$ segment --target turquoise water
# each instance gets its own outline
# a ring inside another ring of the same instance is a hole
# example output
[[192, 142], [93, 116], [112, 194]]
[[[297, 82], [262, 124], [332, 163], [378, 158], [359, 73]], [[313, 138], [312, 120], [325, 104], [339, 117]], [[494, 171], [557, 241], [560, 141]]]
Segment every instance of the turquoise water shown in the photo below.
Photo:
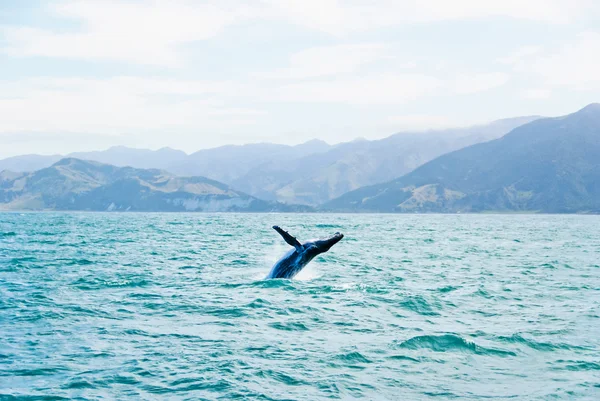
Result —
[[[198, 399], [316, 400], [325, 399], [410, 400], [490, 399], [545, 400], [600, 400], [600, 216], [485, 215], [168, 214], [0, 213], [0, 395], [0, 399]], [[289, 248], [271, 227], [277, 223], [302, 240], [342, 232], [347, 236], [328, 253], [317, 258], [294, 280], [262, 280], [273, 264]]]

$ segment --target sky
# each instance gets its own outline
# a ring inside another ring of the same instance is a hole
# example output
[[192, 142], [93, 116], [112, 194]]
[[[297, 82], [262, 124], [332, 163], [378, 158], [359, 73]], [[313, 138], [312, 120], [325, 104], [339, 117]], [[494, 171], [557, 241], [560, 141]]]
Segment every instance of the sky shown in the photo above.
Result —
[[600, 2], [595, 0], [350, 0], [254, 0], [60, 1], [0, 0], [0, 158], [28, 153], [49, 154], [103, 149], [116, 145], [155, 149], [167, 146], [189, 152], [222, 145], [261, 142], [296, 144], [317, 138], [333, 144], [361, 137], [374, 140], [398, 132], [473, 125], [501, 118], [528, 115], [558, 116], [570, 113], [600, 99]]

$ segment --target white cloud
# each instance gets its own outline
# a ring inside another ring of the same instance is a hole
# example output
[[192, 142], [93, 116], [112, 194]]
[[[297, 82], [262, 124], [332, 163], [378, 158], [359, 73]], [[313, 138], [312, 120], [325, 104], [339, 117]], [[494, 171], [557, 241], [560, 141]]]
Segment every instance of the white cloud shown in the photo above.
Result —
[[495, 72], [493, 73], [480, 73], [464, 75], [461, 75], [456, 78], [452, 85], [453, 92], [457, 94], [471, 94], [495, 88], [503, 85], [507, 83], [509, 79], [509, 75], [504, 73]]
[[269, 121], [269, 114], [256, 104], [282, 103], [336, 103], [342, 105], [359, 105], [367, 107], [387, 104], [398, 105], [424, 97], [460, 93], [471, 93], [498, 85], [500, 81], [495, 74], [482, 74], [453, 80], [413, 73], [338, 77], [326, 80], [316, 79], [292, 83], [280, 83], [276, 81], [254, 84], [231, 81], [212, 81], [130, 77], [124, 76], [105, 79], [61, 78], [44, 77], [0, 82], [0, 133], [29, 132], [79, 132], [102, 135], [118, 135], [135, 132], [198, 132], [223, 131], [236, 126], [244, 126], [249, 129], [257, 123]]
[[539, 46], [523, 46], [516, 51], [511, 55], [499, 58], [497, 61], [504, 64], [513, 65], [520, 63], [526, 58], [537, 54], [541, 52], [542, 48]]
[[0, 121], [0, 132], [35, 131], [60, 132], [81, 132], [108, 135], [119, 135], [125, 132], [183, 130], [188, 131], [199, 128], [209, 128], [221, 125], [252, 124], [266, 113], [258, 109], [227, 105], [228, 96], [236, 96], [243, 86], [226, 82], [192, 81], [127, 77], [118, 77], [109, 79], [77, 79], [37, 78], [0, 84], [0, 113], [4, 116]]
[[451, 20], [472, 19], [490, 17], [505, 17], [555, 23], [564, 23], [587, 16], [591, 11], [598, 12], [597, 4], [592, 0], [503, 0], [499, 1], [465, 0], [403, 0], [381, 0], [377, 1], [365, 0], [344, 1], [332, 0], [267, 0], [273, 9], [283, 17], [305, 27], [338, 36], [356, 32], [366, 31], [377, 28], [408, 23], [421, 23]]
[[420, 130], [437, 129], [453, 127], [460, 125], [456, 120], [447, 116], [438, 115], [416, 114], [404, 115], [390, 116], [387, 120], [390, 125], [394, 127], [394, 129], [399, 131], [408, 130]]
[[547, 89], [539, 88], [535, 89], [529, 89], [522, 92], [522, 97], [526, 99], [532, 99], [536, 100], [547, 99], [551, 97], [551, 90]]
[[[381, 60], [394, 58], [389, 55], [391, 51], [391, 47], [384, 44], [349, 44], [345, 45], [340, 45], [313, 47], [301, 51], [294, 54], [290, 57], [290, 66], [287, 68], [266, 73], [260, 75], [267, 78], [288, 79], [296, 79], [320, 77], [324, 76], [340, 74], [345, 74], [354, 72], [362, 67]], [[403, 65], [411, 67], [415, 64], [406, 64]]]
[[390, 74], [373, 76], [342, 78], [338, 78], [327, 80], [317, 80], [281, 85], [269, 96], [275, 100], [293, 102], [316, 102], [365, 105], [380, 104], [400, 104], [435, 92], [443, 86], [443, 82], [437, 78], [421, 74], [407, 74]]
[[78, 28], [70, 31], [21, 26], [4, 26], [0, 31], [6, 43], [3, 52], [13, 56], [25, 57], [38, 56], [78, 59], [123, 61], [132, 63], [175, 67], [185, 63], [185, 54], [181, 44], [213, 38], [232, 25], [253, 19], [264, 21], [288, 21], [308, 29], [338, 36], [405, 24], [493, 17], [507, 17], [555, 23], [562, 23], [598, 14], [598, 3], [593, 0], [498, 0], [492, 1], [470, 0], [381, 0], [377, 1], [365, 0], [342, 1], [338, 0], [252, 0], [244, 3], [232, 0], [208, 0], [203, 2], [188, 0], [159, 0], [148, 2], [105, 0], [66, 0], [49, 5], [50, 14], [79, 24]]
[[598, 69], [600, 65], [600, 33], [594, 32], [586, 32], [579, 35], [575, 42], [564, 46], [555, 52], [551, 52], [544, 56], [533, 60], [529, 67], [531, 71], [541, 76], [548, 85], [555, 86], [565, 86], [582, 90], [590, 90], [600, 88], [600, 75]]
[[3, 51], [12, 56], [40, 56], [79, 59], [103, 59], [155, 65], [176, 66], [183, 62], [183, 57], [177, 46], [185, 43], [214, 37], [231, 24], [250, 17], [252, 13], [248, 8], [241, 6], [229, 7], [223, 2], [211, 2], [215, 4], [179, 1], [127, 2], [88, 0], [80, 1], [70, 1], [57, 4], [51, 9], [57, 16], [72, 19], [82, 24], [81, 30], [68, 32], [26, 27], [3, 27], [2, 33], [8, 45]]
[[455, 77], [441, 78], [434, 76], [416, 73], [375, 74], [366, 75], [356, 74], [345, 77], [337, 77], [326, 80], [312, 80], [280, 85], [266, 95], [271, 100], [293, 102], [303, 102], [332, 103], [362, 105], [401, 104], [427, 96], [472, 94], [503, 86], [509, 79], [509, 75], [504, 73], [481, 73], [463, 74]]
[[544, 89], [560, 87], [577, 90], [600, 90], [600, 75], [597, 70], [600, 63], [600, 33], [589, 31], [578, 34], [574, 41], [550, 48], [546, 48], [528, 52], [521, 50], [505, 59], [509, 61], [515, 71], [522, 74], [531, 75], [540, 80], [543, 85]]

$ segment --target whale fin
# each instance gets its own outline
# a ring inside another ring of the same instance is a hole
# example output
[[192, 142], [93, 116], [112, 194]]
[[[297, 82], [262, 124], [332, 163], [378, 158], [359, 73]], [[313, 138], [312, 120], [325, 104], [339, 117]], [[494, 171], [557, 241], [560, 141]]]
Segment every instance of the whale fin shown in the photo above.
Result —
[[302, 246], [296, 238], [291, 235], [286, 231], [285, 231], [278, 226], [273, 226], [273, 230], [274, 228], [283, 238], [288, 244], [296, 248], [296, 249], [300, 249], [303, 247]]

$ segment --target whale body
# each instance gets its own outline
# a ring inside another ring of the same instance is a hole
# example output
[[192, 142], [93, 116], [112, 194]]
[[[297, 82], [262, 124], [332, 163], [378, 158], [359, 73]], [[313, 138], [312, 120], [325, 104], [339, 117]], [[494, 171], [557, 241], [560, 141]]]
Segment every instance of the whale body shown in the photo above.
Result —
[[273, 228], [281, 235], [286, 242], [295, 248], [285, 254], [274, 266], [266, 278], [268, 279], [279, 278], [285, 278], [290, 279], [297, 275], [314, 257], [329, 250], [329, 249], [343, 238], [343, 234], [338, 232], [329, 238], [306, 242], [302, 244], [294, 237], [279, 227], [275, 225]]

